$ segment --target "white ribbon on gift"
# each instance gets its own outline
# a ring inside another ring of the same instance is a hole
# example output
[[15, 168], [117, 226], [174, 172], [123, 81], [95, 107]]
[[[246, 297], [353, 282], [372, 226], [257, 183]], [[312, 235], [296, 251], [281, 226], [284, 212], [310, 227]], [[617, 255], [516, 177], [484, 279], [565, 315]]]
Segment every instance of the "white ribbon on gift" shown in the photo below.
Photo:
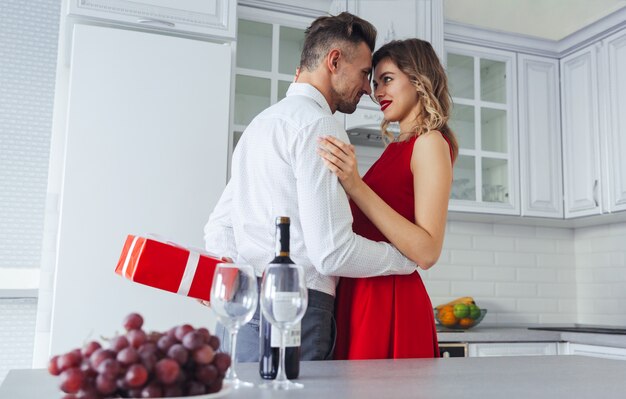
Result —
[[189, 256], [185, 268], [184, 273], [179, 286], [177, 293], [184, 295], [188, 295], [192, 283], [199, 263], [200, 258], [200, 254], [197, 252], [189, 250]]
[[139, 236], [135, 236], [128, 251], [122, 270], [122, 276], [126, 276], [127, 275], [127, 271], [134, 248], [137, 242], [140, 237]]

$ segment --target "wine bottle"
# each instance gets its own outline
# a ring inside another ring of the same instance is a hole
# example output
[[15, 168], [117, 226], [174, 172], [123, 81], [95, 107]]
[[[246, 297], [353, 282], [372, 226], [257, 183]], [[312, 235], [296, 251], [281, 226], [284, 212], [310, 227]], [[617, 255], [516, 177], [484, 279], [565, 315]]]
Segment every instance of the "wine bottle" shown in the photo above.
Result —
[[[277, 375], [279, 363], [280, 331], [264, 318], [261, 311], [259, 334], [260, 332], [260, 347], [259, 366], [260, 376], [264, 379], [275, 379]], [[290, 332], [285, 345], [285, 371], [288, 379], [295, 379], [299, 376], [300, 356], [301, 350], [300, 346], [301, 336], [301, 330], [299, 322]], [[283, 264], [285, 265], [294, 263], [289, 256], [289, 237], [290, 218], [285, 216], [276, 218], [275, 257], [269, 264]]]

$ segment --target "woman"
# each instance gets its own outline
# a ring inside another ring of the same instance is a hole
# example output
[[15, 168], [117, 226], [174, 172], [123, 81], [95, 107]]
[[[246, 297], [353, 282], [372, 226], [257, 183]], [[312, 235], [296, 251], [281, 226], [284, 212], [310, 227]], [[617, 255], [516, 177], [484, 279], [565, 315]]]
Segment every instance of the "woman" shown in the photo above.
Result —
[[[382, 130], [387, 145], [385, 151], [362, 179], [358, 175], [354, 147], [332, 137], [321, 138], [319, 153], [328, 168], [336, 174], [350, 198], [354, 220], [353, 230], [360, 235], [373, 240], [390, 242], [422, 269], [426, 270], [435, 264], [441, 253], [445, 229], [448, 203], [452, 180], [452, 166], [458, 151], [456, 139], [447, 124], [450, 111], [450, 100], [445, 72], [429, 42], [416, 39], [389, 42], [373, 54], [373, 94], [384, 115]], [[359, 279], [342, 278], [339, 284], [336, 303], [337, 335], [335, 359], [430, 358], [439, 356], [438, 345], [432, 305], [418, 272], [408, 275], [398, 275]], [[390, 122], [399, 122], [400, 132], [396, 139], [387, 129]]]

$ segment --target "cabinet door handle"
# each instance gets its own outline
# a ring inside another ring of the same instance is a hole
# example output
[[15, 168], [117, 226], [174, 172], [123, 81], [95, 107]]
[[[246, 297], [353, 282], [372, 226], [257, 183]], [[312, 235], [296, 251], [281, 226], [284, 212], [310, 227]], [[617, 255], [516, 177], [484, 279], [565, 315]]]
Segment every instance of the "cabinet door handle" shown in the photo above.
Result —
[[137, 20], [138, 23], [145, 24], [149, 24], [164, 25], [168, 27], [175, 27], [175, 23], [167, 21], [155, 19], [152, 19], [142, 18]]
[[597, 207], [599, 206], [599, 202], [597, 193], [598, 185], [599, 182], [598, 179], [595, 179], [593, 187], [593, 195], [596, 208]]

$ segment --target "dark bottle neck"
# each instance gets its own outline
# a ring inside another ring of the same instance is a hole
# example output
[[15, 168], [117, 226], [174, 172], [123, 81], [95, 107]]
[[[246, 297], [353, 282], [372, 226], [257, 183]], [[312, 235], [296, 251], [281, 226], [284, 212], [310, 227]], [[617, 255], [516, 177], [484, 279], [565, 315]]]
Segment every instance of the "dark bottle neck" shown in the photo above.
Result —
[[[277, 219], [276, 227], [275, 248], [275, 260], [273, 263], [293, 263], [289, 257], [290, 249], [290, 232], [289, 234], [290, 225], [289, 218], [281, 217]], [[284, 259], [280, 262], [275, 262], [279, 259]]]

